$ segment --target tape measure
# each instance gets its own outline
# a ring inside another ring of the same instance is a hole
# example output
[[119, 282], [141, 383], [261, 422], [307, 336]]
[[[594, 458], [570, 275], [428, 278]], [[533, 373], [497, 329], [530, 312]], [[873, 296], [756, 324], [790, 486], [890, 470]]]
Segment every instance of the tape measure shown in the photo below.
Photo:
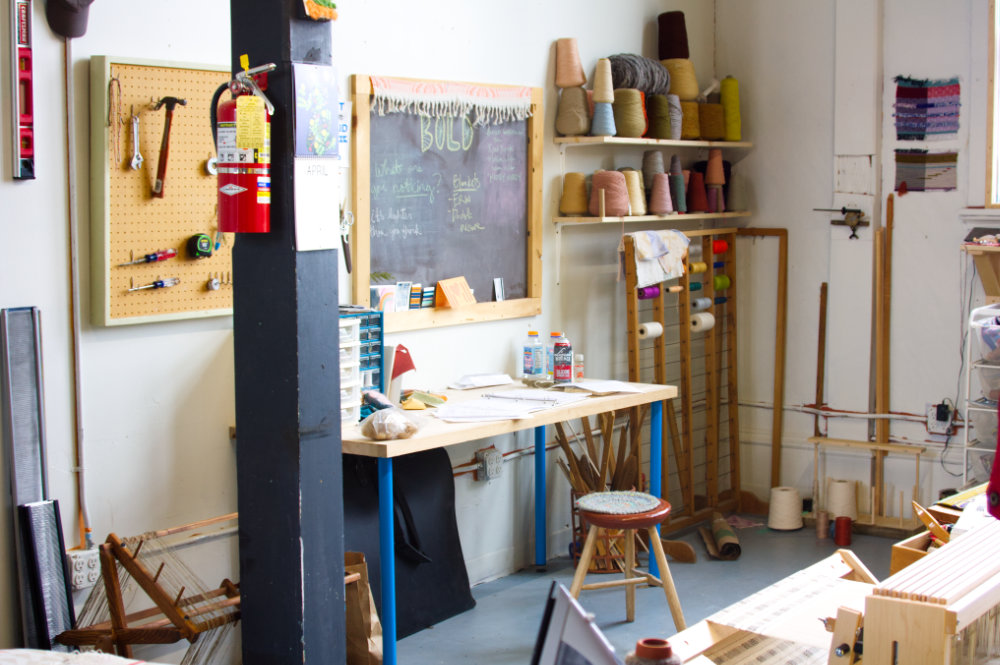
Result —
[[187, 242], [187, 251], [190, 258], [196, 259], [210, 257], [212, 254], [212, 240], [207, 234], [197, 234], [190, 237]]

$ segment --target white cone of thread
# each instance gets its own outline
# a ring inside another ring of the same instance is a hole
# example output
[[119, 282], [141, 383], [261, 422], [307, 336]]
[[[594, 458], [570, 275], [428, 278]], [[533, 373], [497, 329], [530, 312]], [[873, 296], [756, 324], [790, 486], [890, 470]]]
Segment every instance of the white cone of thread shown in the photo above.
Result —
[[654, 339], [660, 337], [663, 333], [663, 325], [657, 322], [646, 322], [639, 325], [638, 332], [638, 337], [641, 339]]
[[793, 487], [775, 487], [771, 489], [768, 520], [768, 527], [775, 530], [795, 530], [803, 527], [801, 498], [797, 489]]
[[692, 312], [702, 312], [712, 307], [712, 301], [709, 297], [695, 298], [691, 303], [691, 308], [690, 306]]
[[709, 312], [700, 312], [692, 315], [690, 320], [692, 332], [702, 332], [710, 330], [715, 326], [715, 316]]
[[853, 522], [857, 520], [857, 501], [854, 481], [837, 479], [828, 480], [826, 508], [831, 520], [841, 516], [849, 516]]

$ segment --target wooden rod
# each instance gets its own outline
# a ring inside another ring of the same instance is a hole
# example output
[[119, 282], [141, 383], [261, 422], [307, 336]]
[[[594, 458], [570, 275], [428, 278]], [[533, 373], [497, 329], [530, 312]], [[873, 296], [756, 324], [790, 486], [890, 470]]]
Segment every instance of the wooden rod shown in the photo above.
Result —
[[[728, 429], [730, 464], [730, 487], [736, 498], [738, 510], [742, 509], [741, 470], [740, 457], [740, 440], [738, 378], [737, 298], [738, 292], [738, 285], [734, 279], [726, 293], [727, 301], [721, 305], [721, 310], [726, 322], [725, 330], [728, 346], [727, 366]], [[736, 261], [735, 246], [736, 233], [731, 233], [726, 236], [729, 246], [728, 264], [731, 270], [735, 270]]]
[[[709, 506], [715, 506], [718, 502], [718, 460], [719, 438], [718, 432], [719, 398], [717, 364], [717, 326], [703, 333], [705, 388], [705, 473], [707, 501]], [[710, 268], [703, 276], [702, 285], [704, 296], [714, 303], [714, 265], [713, 238], [705, 235], [702, 239], [702, 259]], [[689, 317], [679, 322], [683, 326], [690, 326]]]
[[[878, 414], [887, 413], [887, 408], [883, 401], [884, 394], [883, 383], [885, 379], [881, 360], [884, 342], [884, 311], [883, 303], [884, 255], [883, 251], [884, 241], [884, 228], [875, 230], [873, 245], [875, 283], [874, 288], [875, 298], [874, 309], [875, 319], [874, 368], [875, 372], [874, 381], [874, 412]], [[885, 515], [884, 478], [884, 465], [885, 455], [876, 450], [872, 467], [871, 480], [875, 498], [872, 510], [873, 517]], [[885, 419], [877, 419], [875, 423], [875, 441], [879, 443], [888, 443]]]
[[[817, 355], [815, 403], [817, 409], [822, 408], [824, 401], [825, 363], [827, 316], [828, 282], [823, 282], [820, 289]], [[816, 413], [814, 424], [814, 435], [818, 437], [821, 433], [820, 428], [820, 415]]]
[[230, 521], [238, 519], [238, 512], [232, 512], [232, 513], [193, 522], [183, 525], [153, 532], [153, 536], [162, 537], [167, 536], [204, 527], [221, 522]]

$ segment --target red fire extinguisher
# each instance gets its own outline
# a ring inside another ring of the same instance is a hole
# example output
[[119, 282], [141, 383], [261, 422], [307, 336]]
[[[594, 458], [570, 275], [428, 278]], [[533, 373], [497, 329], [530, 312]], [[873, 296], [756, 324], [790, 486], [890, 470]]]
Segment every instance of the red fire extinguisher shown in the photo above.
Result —
[[[273, 63], [236, 73], [235, 79], [217, 89], [211, 107], [217, 154], [218, 221], [220, 232], [264, 233], [270, 230], [271, 179], [270, 174], [270, 117], [275, 109], [263, 92], [266, 87], [266, 73], [276, 68]], [[237, 122], [253, 125], [259, 118], [258, 110], [263, 113], [263, 120], [260, 127], [237, 126]], [[219, 98], [228, 89], [234, 98], [219, 104]]]

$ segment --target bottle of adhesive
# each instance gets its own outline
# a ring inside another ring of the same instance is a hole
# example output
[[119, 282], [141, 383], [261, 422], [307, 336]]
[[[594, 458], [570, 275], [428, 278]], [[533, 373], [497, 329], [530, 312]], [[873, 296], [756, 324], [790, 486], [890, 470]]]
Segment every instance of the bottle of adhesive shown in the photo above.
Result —
[[573, 380], [575, 381], [584, 379], [585, 375], [584, 354], [580, 353], [576, 353], [574, 357], [573, 374]]
[[573, 354], [571, 342], [564, 334], [554, 341], [554, 375], [553, 379], [555, 383], [570, 383], [573, 379]]
[[522, 376], [528, 377], [536, 374], [536, 348], [540, 344], [537, 331], [530, 330], [522, 348]]
[[536, 333], [532, 349], [533, 359], [533, 376], [538, 377], [543, 377], [545, 374], [545, 348], [543, 342]]
[[554, 344], [557, 339], [562, 336], [562, 332], [550, 332], [550, 337], [545, 348], [545, 371], [548, 379], [553, 380], [554, 378]]

